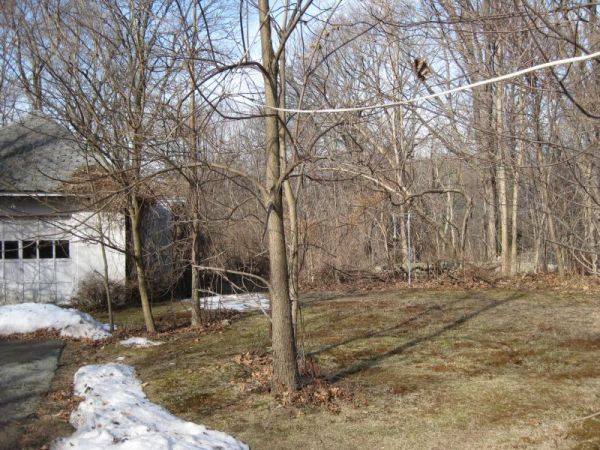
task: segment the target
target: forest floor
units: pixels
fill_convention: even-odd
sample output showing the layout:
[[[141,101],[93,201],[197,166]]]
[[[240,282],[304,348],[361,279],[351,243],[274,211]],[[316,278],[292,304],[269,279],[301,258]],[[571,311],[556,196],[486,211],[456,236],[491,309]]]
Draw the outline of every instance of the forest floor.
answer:
[[[184,327],[151,338],[165,343],[157,348],[123,348],[116,339],[99,344],[68,342],[47,402],[43,403],[37,417],[47,436],[70,434],[66,413],[71,405],[68,393],[72,373],[82,364],[119,361],[135,367],[149,399],[181,417],[230,434],[256,449],[298,449],[379,448],[383,449],[516,448],[600,448],[600,412],[600,382],[600,298],[596,292],[575,293],[498,289],[404,289],[369,293],[321,293],[305,295],[303,301],[300,351],[311,360],[310,369],[327,389],[312,391],[312,400],[327,397],[324,401],[303,402],[288,398],[275,399],[261,388],[261,371],[243,361],[265,361],[269,351],[268,319],[260,312],[237,315],[201,333]],[[160,323],[183,322],[187,312],[180,302],[154,308]],[[137,308],[117,312],[117,324],[142,331],[143,320]],[[31,447],[41,443],[32,433],[29,437]]]

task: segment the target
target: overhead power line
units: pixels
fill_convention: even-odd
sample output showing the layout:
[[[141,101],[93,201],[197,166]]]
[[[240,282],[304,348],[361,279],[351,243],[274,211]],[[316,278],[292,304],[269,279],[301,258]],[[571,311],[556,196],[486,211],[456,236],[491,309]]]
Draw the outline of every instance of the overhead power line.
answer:
[[[340,108],[318,109],[296,109],[272,107],[252,102],[257,106],[267,108],[276,111],[299,114],[321,114],[334,113],[355,112],[379,109],[391,108],[416,103],[470,89],[485,85],[510,79],[539,70],[556,66],[580,62],[600,57],[600,51],[592,53],[548,62],[499,76],[483,80],[466,85],[436,93],[410,99],[399,101],[373,105]]]

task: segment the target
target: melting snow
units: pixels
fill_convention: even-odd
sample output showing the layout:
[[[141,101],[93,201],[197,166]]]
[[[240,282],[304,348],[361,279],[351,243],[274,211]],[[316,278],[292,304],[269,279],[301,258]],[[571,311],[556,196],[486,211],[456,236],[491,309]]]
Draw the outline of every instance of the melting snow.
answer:
[[[218,295],[217,296],[205,297],[200,299],[202,305],[206,305],[206,309],[215,309],[224,308],[243,312],[258,309],[265,310],[269,309],[270,305],[269,299],[263,294],[248,293],[246,294]]]
[[[0,306],[0,335],[7,335],[19,333],[28,333],[43,329],[59,330],[62,337],[85,338],[95,340],[100,340],[110,337],[109,326],[101,323],[88,314],[75,309],[67,309],[51,304],[29,303]]]
[[[165,409],[149,401],[146,397],[132,367],[123,364],[85,365],[75,375],[75,394],[85,398],[71,415],[70,422],[78,430],[70,437],[57,440],[51,447],[55,450],[70,450],[75,449],[86,450],[99,449],[148,450],[229,449],[250,449],[247,445],[222,432],[209,430],[204,426],[182,420],[172,415]]]
[[[138,347],[136,348],[145,347],[149,347],[161,345],[164,342],[152,341],[144,337],[132,337],[125,340],[120,341],[120,344],[126,347]]]

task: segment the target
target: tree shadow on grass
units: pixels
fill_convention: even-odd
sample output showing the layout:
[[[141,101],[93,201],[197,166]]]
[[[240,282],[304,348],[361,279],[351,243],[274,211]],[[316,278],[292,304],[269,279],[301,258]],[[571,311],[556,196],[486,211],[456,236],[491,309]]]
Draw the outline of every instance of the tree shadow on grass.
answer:
[[[446,309],[466,300],[472,300],[473,298],[471,293],[466,293],[462,295],[442,304],[434,304],[426,308],[422,311],[399,323],[383,329],[352,337],[342,341],[330,344],[324,345],[314,350],[307,353],[307,356],[314,356],[333,349],[354,343],[357,341],[386,336],[402,330],[407,326],[433,313],[438,313],[442,312]]]
[[[382,362],[387,359],[401,354],[408,350],[426,342],[433,340],[447,332],[457,329],[464,324],[474,318],[489,311],[524,297],[525,293],[521,292],[516,292],[502,300],[495,300],[473,311],[468,313],[446,325],[434,332],[424,336],[415,338],[386,352],[362,359],[353,364],[338,371],[328,376],[328,380],[332,382],[338,381],[358,373],[374,366]],[[356,337],[340,343],[329,346],[324,349],[320,349],[312,354],[319,353],[361,339],[368,339],[380,336],[387,332],[398,329],[413,321],[431,312],[436,307],[432,307],[393,327],[363,336]],[[461,298],[453,301],[453,304],[465,299]]]
[[[339,300],[346,301],[346,300],[365,300],[366,303],[373,300],[368,297],[386,297],[400,295],[405,292],[411,295],[418,293],[424,290],[423,288],[410,289],[406,288],[402,288],[388,287],[389,288],[379,291],[366,292],[360,289],[349,291],[337,291],[315,292],[309,292],[302,295],[300,301],[303,308],[318,306],[321,306],[329,303],[333,303]]]

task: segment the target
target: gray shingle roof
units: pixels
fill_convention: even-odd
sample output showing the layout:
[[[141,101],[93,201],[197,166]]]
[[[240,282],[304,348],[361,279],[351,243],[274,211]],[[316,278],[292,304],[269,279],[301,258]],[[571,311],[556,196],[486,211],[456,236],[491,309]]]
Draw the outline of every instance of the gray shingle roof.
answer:
[[[84,166],[85,162],[73,137],[69,131],[58,123],[48,118],[37,116],[30,116],[20,122],[9,125],[0,129],[0,192],[43,192],[48,193],[59,192],[63,181],[68,180],[75,171]]]

